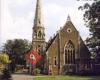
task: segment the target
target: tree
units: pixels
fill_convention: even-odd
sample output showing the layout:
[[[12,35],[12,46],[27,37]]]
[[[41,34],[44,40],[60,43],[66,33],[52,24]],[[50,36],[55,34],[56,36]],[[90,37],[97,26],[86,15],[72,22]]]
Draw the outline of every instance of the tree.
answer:
[[[5,66],[2,73],[3,73],[0,79],[5,80],[11,80],[11,75],[8,69],[7,70],[8,66],[7,66],[11,61],[10,62],[9,57],[7,53],[0,53],[0,62]]]
[[[0,53],[0,61],[2,64],[6,64],[10,63],[9,56],[8,57],[7,53]]]
[[[90,34],[90,38],[89,36],[86,40],[86,43],[90,50],[92,55],[92,59],[93,57],[95,59],[97,63],[100,62],[100,1],[98,0],[96,0],[91,4],[86,3],[84,6],[80,6],[79,9],[86,11],[85,12],[83,16],[85,18],[83,18],[85,22],[85,25],[89,28]]]
[[[21,39],[15,39],[13,40],[7,40],[7,41],[4,45],[4,47],[3,51],[7,53],[8,53],[8,54],[10,57],[11,61],[10,65],[11,71],[14,71],[16,66],[16,64],[25,65],[24,53],[30,49],[31,45],[31,44],[28,40],[24,39],[25,40]]]

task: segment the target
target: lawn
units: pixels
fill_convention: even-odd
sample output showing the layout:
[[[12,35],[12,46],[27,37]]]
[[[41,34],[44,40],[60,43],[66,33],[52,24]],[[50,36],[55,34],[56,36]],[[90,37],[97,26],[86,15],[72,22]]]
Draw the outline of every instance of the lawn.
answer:
[[[100,80],[100,76],[94,76],[96,77],[89,76],[91,77],[85,76],[36,76],[38,77],[34,77],[33,80]]]

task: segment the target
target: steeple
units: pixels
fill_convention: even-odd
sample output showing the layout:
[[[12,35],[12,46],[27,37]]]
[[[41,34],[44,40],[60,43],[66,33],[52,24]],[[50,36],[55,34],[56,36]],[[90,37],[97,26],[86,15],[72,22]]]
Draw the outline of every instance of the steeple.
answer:
[[[43,25],[42,24],[42,20],[41,7],[41,2],[40,1],[42,0],[37,0],[36,7],[35,16],[34,23],[34,27],[38,27],[38,26],[42,27]]]
[[[37,0],[35,13],[34,24],[33,28],[32,41],[32,47],[40,53],[41,52],[40,48],[41,49],[45,47],[45,29],[42,23],[42,13],[41,6],[41,2],[40,1],[42,0]]]

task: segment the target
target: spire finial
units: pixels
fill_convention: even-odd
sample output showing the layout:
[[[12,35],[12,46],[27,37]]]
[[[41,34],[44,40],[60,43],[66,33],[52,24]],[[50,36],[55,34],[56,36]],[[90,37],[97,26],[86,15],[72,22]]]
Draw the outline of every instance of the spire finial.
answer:
[[[68,14],[67,21],[71,21],[71,19],[69,15]]]

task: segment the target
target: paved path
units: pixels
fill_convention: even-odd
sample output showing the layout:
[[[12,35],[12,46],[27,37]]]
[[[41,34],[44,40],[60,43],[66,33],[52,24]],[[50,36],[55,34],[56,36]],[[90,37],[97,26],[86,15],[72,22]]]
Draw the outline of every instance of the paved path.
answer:
[[[17,74],[13,74],[12,76],[13,80],[33,80],[33,76],[27,75]]]

